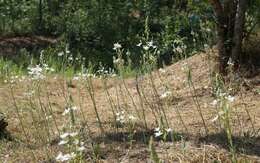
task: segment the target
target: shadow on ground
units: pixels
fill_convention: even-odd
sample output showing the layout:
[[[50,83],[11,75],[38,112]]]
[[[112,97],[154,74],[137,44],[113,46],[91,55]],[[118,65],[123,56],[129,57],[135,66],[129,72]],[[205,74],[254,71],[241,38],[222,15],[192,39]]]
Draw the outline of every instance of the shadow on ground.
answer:
[[[235,147],[237,152],[243,154],[251,155],[260,156],[260,137],[258,136],[259,137],[237,136],[233,136],[233,143]],[[219,146],[228,150],[229,150],[229,146],[227,142],[228,142],[227,138],[225,133],[215,133],[217,134],[207,135],[209,136],[199,138],[199,143],[203,143],[202,142],[210,144],[214,144],[219,145]]]
[[[11,132],[9,132],[6,130],[0,130],[0,140],[5,140],[3,139],[10,141],[14,140],[13,139],[10,133]]]
[[[180,133],[176,133],[174,132],[164,137],[163,136],[159,137],[155,137],[154,136],[154,131],[152,130],[148,130],[150,131],[138,131],[133,134],[134,133],[124,132],[115,132],[107,133],[103,136],[96,137],[95,140],[95,141],[99,142],[100,141],[104,141],[108,143],[111,142],[128,142],[131,140],[137,143],[142,144],[148,144],[151,136],[155,138],[154,139],[154,141],[159,141],[163,140],[167,142],[174,142],[183,140],[185,139],[186,141],[188,137],[186,134]]]

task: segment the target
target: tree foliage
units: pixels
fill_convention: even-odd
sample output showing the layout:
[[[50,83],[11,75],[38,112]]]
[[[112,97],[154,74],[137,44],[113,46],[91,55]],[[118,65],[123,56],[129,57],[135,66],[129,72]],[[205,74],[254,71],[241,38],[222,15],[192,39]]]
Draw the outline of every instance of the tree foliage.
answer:
[[[64,42],[68,43],[74,54],[80,54],[86,58],[87,62],[91,61],[92,63],[97,64],[101,62],[106,65],[112,65],[112,60],[114,53],[112,49],[113,43],[119,42],[127,49],[132,51],[131,57],[134,61],[138,61],[142,54],[136,47],[139,41],[147,39],[152,40],[157,44],[160,49],[159,58],[164,58],[164,60],[168,60],[173,57],[178,59],[180,56],[175,52],[175,48],[184,44],[186,56],[192,54],[201,49],[206,45],[215,43],[214,21],[215,21],[214,13],[207,0],[141,0],[137,1],[125,0],[71,0],[0,0],[0,36],[21,35],[40,35],[63,38]],[[259,0],[250,0],[246,16],[246,25],[248,32],[255,27],[259,19]],[[144,34],[146,21],[148,21],[149,34],[149,38]],[[218,3],[225,3],[225,0]]]
[[[237,70],[243,59],[242,54],[242,44],[246,34],[246,26],[249,26],[249,34],[251,30],[250,26],[255,26],[259,22],[258,18],[259,12],[255,7],[259,4],[259,1],[237,0],[222,0],[224,1],[216,0],[209,0],[215,12],[216,17],[217,21],[218,41],[219,61],[219,72],[223,74],[225,73],[228,62],[229,61],[233,62],[235,70]]]

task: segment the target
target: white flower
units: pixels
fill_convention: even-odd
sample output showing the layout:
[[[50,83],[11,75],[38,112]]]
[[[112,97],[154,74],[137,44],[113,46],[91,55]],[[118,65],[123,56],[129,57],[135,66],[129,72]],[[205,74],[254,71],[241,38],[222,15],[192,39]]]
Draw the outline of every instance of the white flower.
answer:
[[[65,154],[63,155],[61,151],[56,158],[57,161],[63,162],[68,161],[75,157],[76,155],[74,153],[70,154]]]
[[[65,156],[60,152],[56,158],[57,161],[61,161],[62,162],[70,160],[69,159],[69,158]]]
[[[204,44],[204,48],[206,49],[210,47],[209,46],[208,44]]]
[[[218,100],[213,100],[213,102],[211,102],[211,105],[216,106],[218,104]]]
[[[219,116],[220,115],[215,116],[211,121],[212,122],[214,122],[218,120]]]
[[[124,123],[125,121],[125,116],[124,111],[122,111],[117,113],[116,114],[116,121],[121,122],[119,123]]]
[[[154,46],[153,45],[153,40],[149,41],[151,42],[147,42],[147,45],[150,47]]]
[[[77,80],[81,79],[77,76],[73,77],[73,80]]]
[[[49,68],[47,64],[44,64],[42,65],[44,69],[48,70]]]
[[[35,66],[37,67],[29,67],[28,70],[29,70],[28,74],[33,75],[39,73],[41,73],[43,69],[38,65]]]
[[[71,107],[71,109],[75,111],[75,110],[79,109],[75,106]]]
[[[232,58],[229,58],[228,63],[226,63],[230,66],[234,66],[234,61],[233,63]]]
[[[161,68],[160,67],[159,72],[164,74],[165,72],[166,74],[166,70]]]
[[[59,52],[58,55],[60,57],[64,55],[64,52]]]
[[[150,47],[155,49],[156,48],[157,48],[154,44],[153,40],[149,41],[151,42],[147,42],[147,45],[150,49]]]
[[[69,55],[68,60],[73,61],[73,57],[71,55],[70,57]]]
[[[28,67],[28,74],[32,76],[32,79],[38,80],[39,79],[43,79],[44,77],[43,73],[42,75],[43,71],[43,67],[42,69],[39,65],[34,66],[36,67]]]
[[[86,74],[86,77],[96,77],[96,75],[94,74]]]
[[[229,95],[226,99],[230,102],[233,102],[235,99],[235,97]]]
[[[49,68],[50,73],[51,72],[54,72],[56,70],[53,68]]]
[[[67,108],[67,110],[66,108],[62,114],[63,115],[68,115],[66,114],[70,113],[70,108]]]
[[[168,91],[167,91],[161,95],[160,98],[160,99],[164,99],[172,95],[172,92]]]
[[[214,122],[220,118],[224,113],[224,111],[220,111],[217,116],[212,119],[211,121]]]
[[[158,127],[154,129],[156,132],[160,131],[160,127]]]
[[[70,52],[68,45],[66,47],[65,53],[66,51],[66,54],[69,54]]]
[[[74,133],[70,133],[70,136],[73,137],[77,136],[79,134],[76,132],[72,132]]]
[[[48,120],[52,118],[51,114],[50,116],[46,116],[46,118],[45,116],[46,120]]]
[[[141,47],[142,43],[141,41],[136,45],[139,47]]]
[[[183,53],[183,52],[182,48],[178,47],[175,49],[175,52],[182,53]]]
[[[70,111],[74,111],[78,109],[76,108],[78,107],[74,106],[70,108],[66,108],[62,114],[63,115],[68,115],[66,114],[70,113]]]
[[[165,130],[167,131],[165,132],[169,133],[173,131],[171,128],[169,128]]]
[[[211,32],[211,29],[210,28],[206,28],[207,33],[208,32]]]
[[[64,139],[70,135],[69,133],[65,133],[59,136],[61,137],[59,138]]]
[[[77,138],[76,141],[75,139],[73,143],[76,145],[80,144],[79,143],[79,140]]]
[[[76,149],[79,151],[84,151],[86,148],[83,146],[79,147]]]
[[[122,115],[118,117],[117,118],[116,120],[122,123],[124,123],[124,121],[125,117]]]
[[[81,146],[85,145],[84,144],[84,142],[80,142]]]
[[[62,140],[57,144],[60,145],[64,145],[68,143],[68,140]]]
[[[143,46],[143,49],[147,51],[148,49],[149,51],[149,46],[145,46],[147,45]]]
[[[76,155],[73,151],[70,155],[72,159],[73,158],[77,156]]]
[[[31,90],[33,91],[27,92],[25,92],[24,95],[28,97],[32,97],[34,95],[35,91]]]
[[[154,133],[155,137],[159,137],[164,134],[160,131],[159,131]]]
[[[118,50],[122,48],[121,44],[119,44],[118,42],[114,44],[114,46],[113,50]]]
[[[151,47],[155,49],[156,47],[154,44],[153,40],[149,41],[151,42],[147,42],[147,46]]]
[[[221,97],[224,97],[228,94],[224,93],[219,93],[220,98]]]
[[[116,64],[120,63],[120,59],[121,60],[119,57],[118,59],[114,59],[113,61],[115,65]]]
[[[114,74],[111,75],[111,77],[116,77],[118,75],[114,73]]]
[[[132,115],[129,115],[129,120],[133,121],[137,119],[137,118]]]

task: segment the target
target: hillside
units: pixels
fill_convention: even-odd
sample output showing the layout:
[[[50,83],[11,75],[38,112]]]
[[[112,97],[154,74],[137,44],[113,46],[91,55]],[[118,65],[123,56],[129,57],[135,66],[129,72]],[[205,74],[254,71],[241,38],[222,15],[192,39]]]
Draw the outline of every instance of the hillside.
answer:
[[[40,162],[53,162],[60,151],[65,151],[65,147],[58,145],[60,139],[58,134],[68,130],[69,117],[63,116],[64,108],[68,107],[68,103],[76,106],[81,109],[75,110],[75,126],[69,128],[78,131],[81,139],[84,143],[83,157],[86,162],[96,159],[97,162],[150,162],[152,153],[149,143],[150,135],[154,137],[153,145],[159,158],[167,162],[231,162],[231,153],[225,133],[221,130],[219,120],[215,118],[220,112],[214,104],[215,99],[210,74],[214,64],[209,56],[215,54],[215,50],[207,50],[207,52],[198,54],[169,66],[138,78],[131,78],[123,79],[116,77],[110,77],[105,80],[96,77],[91,80],[92,86],[89,91],[86,80],[75,78],[70,83],[68,78],[57,75],[50,75],[39,82],[33,82],[27,77],[20,77],[14,78],[15,82],[12,82],[12,89],[8,88],[10,84],[2,82],[0,86],[0,112],[6,113],[8,124],[7,130],[9,134],[0,140],[0,159],[4,162],[33,162],[32,152]],[[260,162],[260,139],[259,135],[260,123],[260,74],[249,79],[235,78],[231,83],[227,82],[226,87],[234,90],[228,90],[233,99],[230,108],[230,122],[232,130],[232,138],[238,160],[256,162]],[[156,120],[161,115],[165,119],[174,136],[166,139],[154,136],[155,128],[159,127]],[[119,124],[114,123],[111,109],[115,110],[125,118],[132,115],[135,122],[129,125],[127,120]],[[105,134],[101,134],[94,107],[96,108]],[[98,143],[97,158],[94,158],[92,145]],[[202,113],[208,132],[205,132],[199,109]],[[188,80],[188,67],[190,71],[192,80]],[[34,94],[30,91],[34,87]],[[93,105],[93,96],[95,101]]]

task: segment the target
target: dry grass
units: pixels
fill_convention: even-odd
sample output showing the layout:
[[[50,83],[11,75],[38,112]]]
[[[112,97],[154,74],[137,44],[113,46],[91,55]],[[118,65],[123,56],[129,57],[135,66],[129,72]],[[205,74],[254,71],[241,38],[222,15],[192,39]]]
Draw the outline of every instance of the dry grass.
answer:
[[[220,132],[217,123],[211,121],[216,115],[217,111],[210,103],[214,100],[209,76],[212,63],[208,62],[208,54],[199,54],[170,66],[165,68],[165,72],[153,72],[154,82],[159,93],[162,94],[165,90],[165,85],[170,88],[173,94],[170,98],[163,99],[162,104],[164,106],[169,125],[174,131],[181,136],[174,141],[163,141],[159,139],[155,141],[155,147],[159,157],[167,162],[211,162],[215,161],[224,162],[231,162],[229,149],[226,138],[224,133]],[[62,77],[54,79],[52,75],[45,80],[45,84],[41,84],[41,93],[42,103],[48,105],[47,94],[49,91],[50,103],[53,109],[54,118],[57,122],[59,129],[63,125],[66,120],[62,114],[65,107],[65,98],[69,95],[64,93],[67,88],[73,97],[74,105],[81,106],[83,113],[77,113],[77,118],[83,123],[87,121],[91,131],[93,140],[100,145],[100,158],[98,162],[149,162],[150,156],[148,145],[143,135],[145,135],[149,138],[153,133],[153,128],[157,127],[152,113],[149,107],[157,107],[157,102],[153,98],[153,92],[150,85],[149,76],[145,75],[140,81],[140,85],[143,89],[147,97],[148,103],[144,103],[145,113],[148,126],[148,131],[144,126],[143,122],[137,121],[132,145],[128,140],[128,131],[123,128],[119,128],[117,133],[112,125],[113,118],[106,93],[101,79],[93,79],[95,94],[95,100],[106,135],[101,136],[92,103],[91,99],[83,83],[79,81],[73,81],[69,89]],[[33,162],[31,155],[31,151],[36,155],[39,162],[50,162],[62,148],[56,144],[59,140],[57,131],[52,135],[50,144],[39,141],[38,135],[47,135],[43,127],[44,123],[40,118],[33,122],[28,107],[28,103],[24,94],[29,86],[27,81],[16,83],[13,89],[23,120],[24,125],[28,134],[27,140],[22,133],[21,125],[19,121],[11,99],[10,90],[7,84],[0,84],[0,111],[7,114],[9,125],[7,129],[10,134],[10,139],[4,139],[0,140],[0,160],[7,162]],[[260,83],[249,84],[260,76],[255,76],[254,79],[246,79],[246,82],[250,85],[250,89],[245,90],[244,87],[234,94],[236,100],[233,104],[232,111],[232,116],[233,140],[237,150],[239,161],[244,163],[246,159],[252,162],[256,162],[260,161],[260,139],[259,135],[251,136],[250,132],[252,129],[251,123],[245,108],[250,112],[255,130],[260,129],[260,94],[256,91],[260,89]],[[114,102],[118,103],[118,107],[125,108],[131,113],[135,114],[134,106],[130,97],[121,81],[114,78],[108,79],[108,90]],[[209,131],[209,135],[205,135],[202,122],[194,104],[190,89],[187,83],[187,75],[183,65],[189,65],[192,71],[192,76],[195,87],[195,92],[201,107]],[[136,80],[131,78],[125,80],[127,88],[137,105],[140,111],[141,106],[136,87]],[[91,155],[90,148],[87,147],[86,154],[86,162],[90,162]],[[176,112],[177,108],[187,128],[186,131]],[[117,101],[118,96],[116,92],[121,87],[122,91],[120,95],[121,100]],[[42,129],[37,130],[33,127],[35,122]],[[49,161],[46,155],[46,148],[50,154]],[[81,123],[76,125],[79,128],[83,127]],[[53,123],[51,128],[55,128]]]

